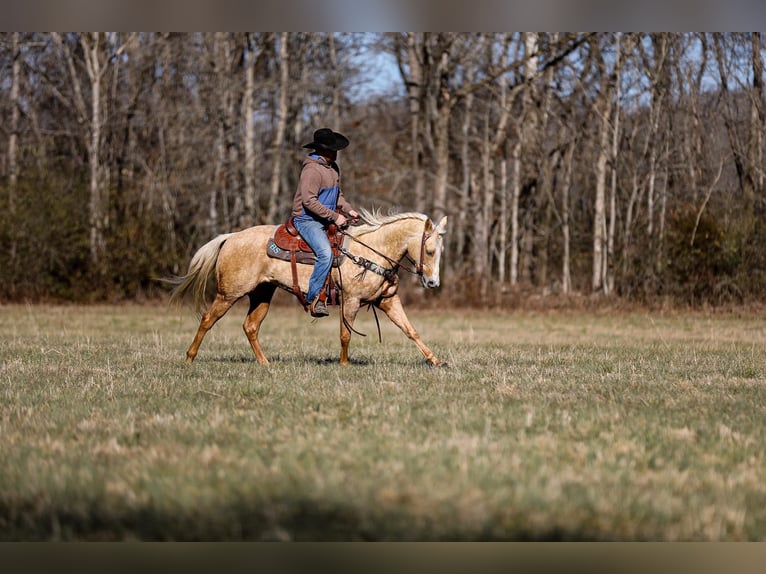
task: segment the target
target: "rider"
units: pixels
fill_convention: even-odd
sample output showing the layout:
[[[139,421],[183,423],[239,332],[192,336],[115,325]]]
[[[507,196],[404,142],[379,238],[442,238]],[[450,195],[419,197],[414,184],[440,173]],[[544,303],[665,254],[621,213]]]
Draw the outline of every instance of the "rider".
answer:
[[[348,220],[342,212],[355,219],[360,215],[343,196],[340,186],[340,170],[336,160],[338,151],[348,146],[349,140],[344,136],[327,128],[320,128],[313,133],[313,141],[303,146],[314,151],[304,160],[298,186],[294,198],[291,217],[297,230],[316,255],[316,259],[305,299],[309,302],[309,312],[314,317],[323,317],[329,315],[324,301],[319,299],[319,295],[332,266],[333,254],[326,232],[328,224],[334,223],[339,227],[345,226]]]

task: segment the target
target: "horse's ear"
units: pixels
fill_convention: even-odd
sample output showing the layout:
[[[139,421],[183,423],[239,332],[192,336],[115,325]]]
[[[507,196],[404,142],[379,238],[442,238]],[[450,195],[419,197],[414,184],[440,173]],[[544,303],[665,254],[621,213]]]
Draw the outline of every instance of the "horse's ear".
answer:
[[[447,216],[443,216],[439,223],[438,224],[435,229],[435,232],[439,234],[440,235],[444,235],[446,232]]]

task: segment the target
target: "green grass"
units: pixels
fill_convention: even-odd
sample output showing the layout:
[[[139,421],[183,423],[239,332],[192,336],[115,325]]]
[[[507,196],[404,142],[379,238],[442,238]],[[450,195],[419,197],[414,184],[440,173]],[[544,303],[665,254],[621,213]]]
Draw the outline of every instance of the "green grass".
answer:
[[[0,539],[13,540],[766,540],[766,321],[759,316],[572,312],[513,314],[408,310],[423,339],[450,368],[427,368],[415,346],[382,316],[382,345],[370,313],[361,312],[356,327],[369,336],[352,338],[351,367],[339,367],[338,314],[314,323],[295,305],[274,308],[262,328],[262,342],[271,365],[257,365],[240,326],[245,310],[236,306],[208,335],[193,366],[182,361],[198,324],[191,313],[158,307],[0,306]]]

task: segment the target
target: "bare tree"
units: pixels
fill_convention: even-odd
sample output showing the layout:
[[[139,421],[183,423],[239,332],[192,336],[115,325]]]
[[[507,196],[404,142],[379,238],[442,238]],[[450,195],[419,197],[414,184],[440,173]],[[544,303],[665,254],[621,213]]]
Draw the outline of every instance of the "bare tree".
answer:
[[[272,146],[272,166],[270,186],[270,192],[266,222],[271,223],[275,222],[279,207],[280,187],[282,171],[282,155],[288,118],[288,100],[290,89],[290,63],[289,34],[284,32],[279,34],[278,42],[279,66],[279,88],[278,107],[276,111],[277,123]]]
[[[564,173],[562,185],[562,201],[561,199],[563,252],[562,259],[562,293],[566,295],[570,294],[572,289],[571,270],[571,252],[570,229],[570,192],[572,184],[573,162],[575,143],[573,140],[566,148],[564,156]]]
[[[499,280],[504,281],[505,264],[507,213],[507,205],[505,195],[507,188],[507,168],[505,164],[504,151],[511,109],[509,102],[508,75],[503,73],[497,80],[496,101],[485,108],[481,156],[482,173],[481,196],[478,200],[478,217],[476,229],[476,247],[474,259],[474,275],[480,279],[480,291],[483,297],[487,297],[490,285],[493,253],[491,231],[496,214],[498,225],[494,225],[500,236],[500,245],[497,251]],[[511,36],[507,34],[496,40],[493,36],[486,37],[487,71],[490,75],[493,69],[507,69]],[[499,187],[496,182],[498,156],[500,156],[500,178]],[[496,209],[496,198],[498,194],[498,187],[501,200],[498,213]],[[469,86],[475,85],[474,77],[470,74],[467,78]],[[467,97],[472,95],[473,91],[469,89]],[[496,42],[498,55],[495,59]]]
[[[681,152],[683,159],[682,163],[686,169],[686,181],[685,185],[689,190],[693,203],[697,201],[700,188],[703,184],[702,175],[704,165],[703,150],[705,135],[703,131],[703,119],[701,115],[701,98],[703,94],[702,83],[708,60],[709,50],[707,46],[706,34],[690,35],[684,38],[688,49],[689,44],[696,43],[697,56],[693,58],[676,57],[672,63],[675,69],[675,81],[679,94],[679,111],[682,112],[680,133],[686,134],[681,139]]]
[[[14,31],[11,35],[11,49],[12,67],[10,96],[11,114],[10,132],[8,144],[8,207],[11,217],[14,215],[18,180],[18,169],[17,156],[20,113],[20,68],[21,62],[19,33]]]
[[[751,102],[754,116],[751,116],[751,128],[747,136],[743,136],[737,128],[738,119],[736,97],[731,91],[730,84],[732,80],[731,61],[732,50],[725,48],[726,39],[734,40],[721,33],[713,33],[713,46],[718,69],[723,103],[722,114],[739,184],[744,200],[744,216],[742,229],[745,234],[749,232],[753,224],[756,180],[755,167],[749,160],[756,152],[758,138],[752,136],[753,126],[758,124],[756,106]],[[743,145],[742,138],[748,136],[752,143],[750,147]]]
[[[257,46],[252,34],[248,33],[244,36],[245,68],[245,89],[243,97],[243,120],[245,125],[244,146],[244,212],[240,224],[243,228],[255,224],[256,208],[256,165],[255,142],[255,79],[256,63],[258,59]]]
[[[512,190],[511,209],[511,286],[517,285],[519,276],[520,243],[520,231],[519,210],[522,187],[522,159],[521,155],[530,142],[537,124],[537,116],[532,110],[534,82],[539,65],[538,58],[538,37],[536,33],[523,33],[523,42],[525,53],[523,79],[522,106],[517,122],[518,141],[513,151],[514,165],[514,174]],[[531,264],[531,260],[527,257],[527,265]]]
[[[656,207],[658,180],[663,177],[661,184],[667,181],[667,156],[661,153],[665,145],[664,137],[660,128],[664,119],[666,123],[669,116],[670,72],[669,35],[664,33],[650,34],[651,48],[651,55],[646,55],[642,41],[636,44],[644,63],[644,70],[650,82],[650,100],[648,133],[645,149],[648,156],[648,173],[646,225],[646,232],[654,265],[648,268],[651,278],[655,276],[661,256],[660,248],[664,224],[666,188],[660,185],[660,212],[658,218]]]
[[[411,32],[401,34],[393,34],[392,39],[392,50],[396,58],[400,74],[407,91],[407,97],[409,113],[410,139],[410,159],[413,178],[414,198],[414,208],[420,211],[424,211],[426,202],[425,198],[424,159],[426,142],[430,141],[425,113],[425,96],[427,87],[426,78],[426,66],[430,65],[430,56],[426,48],[427,35]]]
[[[753,73],[748,153],[748,163],[754,173],[753,176],[754,192],[758,200],[764,200],[764,131],[766,131],[766,116],[764,96],[763,61],[763,49],[762,36],[760,32],[752,32],[751,37],[751,63]]]
[[[80,55],[87,74],[89,102],[83,92],[74,53],[69,43],[58,33],[53,33],[52,37],[62,52],[64,63],[69,73],[72,95],[70,100],[64,100],[65,104],[74,108],[79,121],[88,127],[85,140],[88,153],[89,177],[89,194],[90,255],[93,263],[99,263],[105,249],[105,231],[109,225],[109,201],[108,188],[104,180],[105,173],[101,161],[104,125],[106,118],[108,106],[103,89],[104,77],[111,63],[117,59],[125,48],[125,44],[118,46],[113,44],[114,36],[107,38],[105,34],[98,32],[78,34],[77,39],[81,48]]]
[[[469,86],[455,82],[456,70],[467,65],[474,65],[477,52],[481,50],[481,40],[452,33],[408,33],[404,38],[396,37],[394,49],[398,59],[400,72],[408,89],[411,119],[411,139],[413,167],[415,178],[415,208],[424,212],[428,201],[424,194],[425,182],[422,170],[424,162],[424,152],[429,152],[433,168],[433,194],[430,201],[434,218],[447,213],[449,178],[450,121],[454,107],[477,85]]]
[[[341,129],[341,123],[340,117],[341,109],[341,98],[342,84],[335,35],[334,33],[328,33],[328,50],[330,66],[329,76],[331,95],[331,101],[329,117],[331,122],[332,129]]]
[[[501,287],[506,283],[507,254],[509,250],[509,209],[508,196],[509,186],[507,140],[513,101],[517,92],[510,94],[508,74],[503,74],[498,77],[498,98],[499,114],[492,144],[493,156],[500,155],[500,179],[499,183],[500,199],[498,229],[498,282]],[[497,65],[501,69],[508,68],[508,55],[514,36],[510,34],[504,34],[499,40],[501,47],[501,55]],[[484,218],[485,225],[489,223],[489,217]],[[514,56],[514,61],[520,57],[517,52]],[[520,47],[520,43],[516,43],[517,47]],[[485,216],[489,215],[485,211]]]
[[[354,144],[344,157],[344,185],[362,201],[454,216],[448,242],[447,272],[476,276],[475,300],[499,303],[506,284],[546,290],[561,279],[561,292],[581,289],[632,296],[684,293],[685,272],[701,269],[700,279],[761,299],[757,286],[763,271],[764,147],[763,33],[500,34],[402,33],[371,36],[319,33],[6,33],[0,34],[0,92],[2,96],[0,251],[39,260],[39,267],[12,265],[0,271],[0,296],[22,281],[38,286],[42,297],[64,275],[87,276],[107,292],[133,293],[149,276],[179,269],[186,254],[209,234],[257,223],[276,222],[285,211],[299,174],[300,143],[321,123],[349,133]],[[379,96],[355,89],[358,42],[395,56],[402,76],[401,91]],[[33,205],[56,214],[56,230],[43,229]],[[45,233],[61,236],[64,229],[74,240],[41,244]],[[721,250],[720,262],[710,263],[715,254],[697,252],[712,246]],[[711,232],[720,232],[720,245],[704,243]],[[9,216],[22,224],[8,231]]]
[[[613,70],[614,102],[614,118],[611,125],[612,131],[612,137],[610,155],[610,168],[611,176],[609,198],[609,216],[605,262],[603,268],[604,275],[603,284],[605,294],[613,293],[615,280],[614,267],[616,222],[617,218],[616,208],[619,141],[620,137],[621,96],[622,45],[620,33],[615,33],[615,62]]]
[[[459,211],[455,220],[456,247],[455,252],[461,255],[465,253],[470,235],[468,220],[468,212],[474,212],[471,208],[472,200],[471,196],[476,187],[475,176],[471,152],[471,140],[475,129],[474,96],[472,92],[466,97],[463,107],[463,119],[460,130],[461,141],[460,146],[460,158],[462,179],[459,190]],[[471,82],[475,69],[471,69],[466,72]]]
[[[608,73],[607,66],[598,39],[593,45],[594,56],[598,70],[600,81],[599,93],[594,104],[594,115],[598,126],[596,147],[595,186],[595,193],[593,224],[593,266],[591,288],[594,293],[607,292],[604,280],[607,253],[606,246],[607,229],[606,212],[606,186],[607,164],[610,152],[609,137],[611,130],[611,116],[614,103],[614,87],[613,74]]]
[[[557,212],[553,189],[554,183],[554,172],[559,161],[559,152],[557,148],[556,139],[550,133],[550,125],[552,118],[552,108],[554,96],[554,84],[556,69],[550,66],[543,74],[538,98],[539,120],[539,128],[536,135],[534,146],[538,151],[539,197],[544,210],[543,216],[538,226],[538,235],[541,243],[538,256],[539,262],[537,274],[537,284],[547,291],[549,282],[548,275],[552,230],[554,215],[560,219]],[[558,32],[547,35],[546,41],[553,45],[558,43]]]

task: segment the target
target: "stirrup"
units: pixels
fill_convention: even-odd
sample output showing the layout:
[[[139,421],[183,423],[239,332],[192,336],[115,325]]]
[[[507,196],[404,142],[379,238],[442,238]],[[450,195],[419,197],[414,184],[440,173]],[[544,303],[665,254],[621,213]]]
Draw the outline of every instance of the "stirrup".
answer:
[[[325,302],[318,297],[309,305],[309,312],[312,317],[325,317],[329,315]]]

